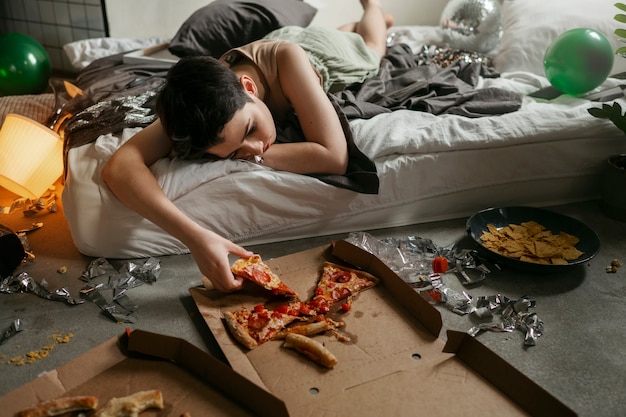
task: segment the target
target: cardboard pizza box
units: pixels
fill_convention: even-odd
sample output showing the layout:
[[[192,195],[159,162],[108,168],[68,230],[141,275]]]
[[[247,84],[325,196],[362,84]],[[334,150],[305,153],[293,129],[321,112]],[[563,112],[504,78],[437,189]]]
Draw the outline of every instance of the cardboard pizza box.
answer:
[[[270,341],[252,350],[247,350],[234,340],[224,326],[223,312],[278,301],[263,289],[252,284],[235,293],[224,294],[202,288],[189,289],[197,306],[233,368],[238,372],[284,401],[291,417],[316,415],[403,416],[427,415],[432,416],[472,415],[491,416],[575,416],[574,412],[475,339],[462,332],[448,331],[446,343],[438,337],[443,325],[440,313],[394,273],[378,258],[344,241],[339,241],[334,245],[312,249],[265,262],[304,300],[312,295],[325,260],[348,264],[370,272],[381,279],[380,285],[357,295],[349,312],[331,312],[329,317],[346,322],[340,331],[351,338],[350,343],[341,342],[333,334],[315,335],[337,358],[339,363],[332,369],[326,369],[293,350],[282,347],[282,341]]]
[[[87,395],[98,397],[101,407],[111,398],[126,396],[138,391],[157,389],[162,391],[165,406],[163,410],[147,410],[141,413],[141,417],[158,416],[178,416],[187,411],[193,416],[288,416],[287,411],[283,402],[236,373],[228,366],[188,342],[181,339],[140,330],[131,332],[109,340],[62,366],[35,379],[0,398],[1,415],[12,416],[18,411],[31,407],[42,401],[66,396]]]
[[[171,66],[175,64],[180,58],[169,52],[169,43],[162,43],[146,48],[127,53],[123,55],[123,63],[128,64],[136,64],[157,63]]]

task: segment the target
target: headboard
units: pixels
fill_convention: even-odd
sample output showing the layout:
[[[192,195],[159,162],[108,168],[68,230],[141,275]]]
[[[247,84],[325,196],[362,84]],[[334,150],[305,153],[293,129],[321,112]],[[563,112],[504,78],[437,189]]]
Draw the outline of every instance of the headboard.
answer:
[[[196,10],[211,2],[211,0],[187,0],[183,1],[159,0],[105,0],[105,4],[110,36],[115,37],[127,38],[156,36],[163,38],[171,38],[183,22]],[[436,25],[447,0],[383,0],[385,11],[394,14],[396,21],[396,25]],[[319,10],[311,24],[323,26],[334,27],[359,19],[362,9],[360,3],[356,0],[342,0],[340,9],[336,7],[338,0],[304,0]]]

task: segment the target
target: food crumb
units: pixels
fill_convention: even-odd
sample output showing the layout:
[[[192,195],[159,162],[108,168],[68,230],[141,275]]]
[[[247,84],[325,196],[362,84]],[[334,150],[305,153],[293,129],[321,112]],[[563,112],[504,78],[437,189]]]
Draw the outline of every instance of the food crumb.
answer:
[[[64,274],[68,272],[68,267],[66,266],[62,266],[57,269],[57,273],[62,274]]]
[[[607,273],[616,273],[621,266],[621,262],[617,259],[613,259],[610,264],[610,265],[605,268],[607,269],[605,269]]]
[[[6,364],[17,366],[33,363],[38,360],[47,358],[52,350],[59,344],[68,343],[74,335],[71,333],[56,333],[51,335],[52,343],[45,345],[40,349],[31,351],[23,355],[13,357],[6,362]],[[5,359],[4,354],[0,359]]]

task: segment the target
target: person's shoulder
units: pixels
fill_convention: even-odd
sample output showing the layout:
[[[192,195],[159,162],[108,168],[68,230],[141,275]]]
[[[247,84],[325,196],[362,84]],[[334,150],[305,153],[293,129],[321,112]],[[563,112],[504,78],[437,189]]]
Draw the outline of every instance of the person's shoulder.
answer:
[[[297,44],[292,42],[286,41],[276,41],[277,43],[275,47],[276,55],[278,60],[303,59],[309,60],[303,48]]]

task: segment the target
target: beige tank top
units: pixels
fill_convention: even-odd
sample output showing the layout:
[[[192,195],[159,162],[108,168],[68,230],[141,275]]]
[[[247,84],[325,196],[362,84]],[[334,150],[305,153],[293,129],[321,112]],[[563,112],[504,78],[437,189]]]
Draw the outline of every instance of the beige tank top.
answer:
[[[232,49],[225,53],[220,59],[231,67],[239,62],[243,58],[245,58],[255,65],[262,77],[266,87],[267,94],[264,101],[272,113],[277,122],[284,120],[294,110],[283,93],[278,77],[278,72],[276,54],[279,45],[286,41],[274,40],[268,40],[262,39],[237,48]],[[317,74],[320,79],[320,85],[322,85],[321,75]]]

